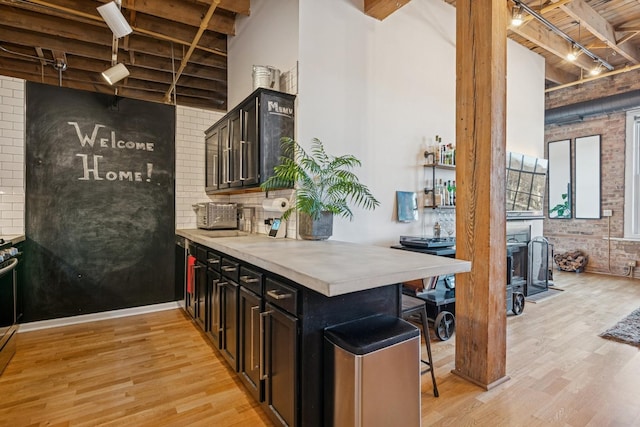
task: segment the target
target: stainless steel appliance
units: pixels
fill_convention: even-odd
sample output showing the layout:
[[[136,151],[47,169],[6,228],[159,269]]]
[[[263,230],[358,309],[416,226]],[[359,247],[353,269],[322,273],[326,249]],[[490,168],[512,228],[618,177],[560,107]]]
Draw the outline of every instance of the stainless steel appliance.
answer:
[[[18,249],[12,246],[11,242],[6,242],[0,238],[0,373],[2,372],[15,353],[15,334],[17,330],[17,268],[19,261],[19,253]]]
[[[209,202],[207,203],[199,203],[192,205],[193,208],[196,214],[196,223],[198,228],[205,229],[238,229],[238,208],[236,203],[217,203]]]

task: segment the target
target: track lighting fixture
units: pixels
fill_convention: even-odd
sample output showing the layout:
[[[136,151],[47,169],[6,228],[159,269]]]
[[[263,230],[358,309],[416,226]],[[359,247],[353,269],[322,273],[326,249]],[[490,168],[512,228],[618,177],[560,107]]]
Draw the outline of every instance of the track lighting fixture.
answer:
[[[124,64],[119,63],[101,73],[102,77],[106,80],[108,84],[112,85],[126,77],[130,75],[129,71]]]
[[[515,27],[520,26],[523,22],[523,13],[522,8],[519,4],[515,4],[512,9],[511,12],[511,25]]]
[[[600,64],[600,71],[602,71],[602,66],[612,71],[614,67],[602,58],[592,52],[584,46],[572,38],[525,3],[521,0],[511,0],[514,4],[514,8],[518,6],[552,31],[567,41],[573,45],[571,46],[577,46],[580,50],[580,52],[585,54]]]
[[[578,45],[573,44],[571,49],[567,55],[567,60],[571,61],[571,62],[575,61],[582,52],[582,51]]]
[[[121,12],[120,7],[120,0],[115,0],[98,7],[97,10],[111,30],[116,38],[121,38],[131,33],[132,29]]]
[[[591,71],[590,70],[590,75],[595,76],[596,76],[602,73],[604,67],[602,63],[603,62],[597,61],[597,63]]]

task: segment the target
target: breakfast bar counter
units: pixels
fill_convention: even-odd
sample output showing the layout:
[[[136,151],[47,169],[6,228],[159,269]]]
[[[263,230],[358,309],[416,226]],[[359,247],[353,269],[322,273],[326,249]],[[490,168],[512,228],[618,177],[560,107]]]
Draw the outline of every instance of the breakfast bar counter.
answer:
[[[399,251],[390,248],[344,242],[334,240],[316,241],[285,239],[275,239],[258,235],[240,235],[236,232],[196,230],[178,230],[176,234],[203,245],[287,278],[307,288],[329,297],[422,278],[470,271],[471,262],[443,257]],[[233,237],[217,237],[226,235],[233,234]]]
[[[470,271],[471,262],[380,247],[329,240],[315,241],[276,239],[258,235],[247,235],[234,230],[216,231],[197,230],[177,230],[177,235],[187,240],[184,246],[188,248],[185,310],[206,335],[276,425],[309,427],[330,425],[332,409],[327,400],[333,369],[326,354],[325,328],[378,315],[401,317],[401,298],[402,282],[433,276]],[[414,363],[418,371],[420,354],[416,351]],[[392,363],[384,368],[389,373],[395,368]],[[373,322],[359,322],[368,325]]]

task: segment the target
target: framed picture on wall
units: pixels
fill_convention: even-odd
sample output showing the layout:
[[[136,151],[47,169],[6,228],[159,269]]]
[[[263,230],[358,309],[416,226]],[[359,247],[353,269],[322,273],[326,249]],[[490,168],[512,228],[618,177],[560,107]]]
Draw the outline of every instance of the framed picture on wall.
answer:
[[[572,175],[571,162],[571,139],[548,142],[548,217],[554,219],[567,219],[572,217],[572,183],[571,179]]]
[[[601,219],[601,160],[600,135],[593,135],[584,137],[575,138],[575,218],[580,219]]]

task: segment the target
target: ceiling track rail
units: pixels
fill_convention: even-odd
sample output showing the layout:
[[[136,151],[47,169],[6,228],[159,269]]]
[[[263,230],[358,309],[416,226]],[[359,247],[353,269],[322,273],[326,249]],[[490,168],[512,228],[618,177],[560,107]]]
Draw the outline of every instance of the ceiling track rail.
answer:
[[[592,52],[586,47],[572,38],[555,25],[541,15],[526,4],[520,0],[512,0],[515,4],[519,6],[529,14],[539,21],[548,28],[574,46],[578,47],[581,51],[595,61],[600,63],[609,70],[614,70],[614,67],[605,60]]]

